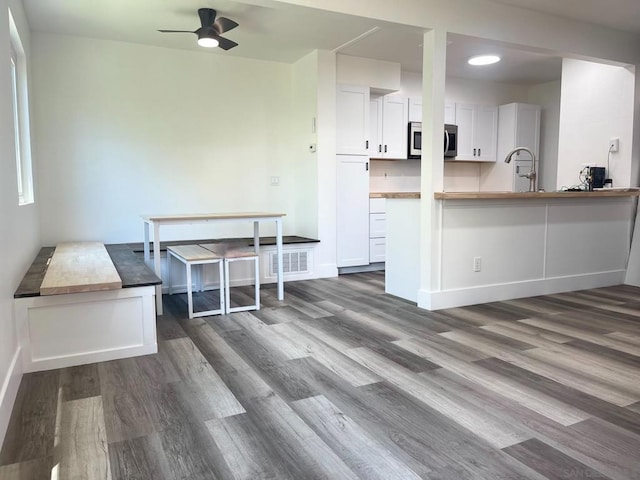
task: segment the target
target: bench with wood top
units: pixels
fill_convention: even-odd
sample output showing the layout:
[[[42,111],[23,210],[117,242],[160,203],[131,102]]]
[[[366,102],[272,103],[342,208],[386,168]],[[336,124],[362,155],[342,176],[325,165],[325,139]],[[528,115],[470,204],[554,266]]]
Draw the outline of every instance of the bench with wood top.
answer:
[[[62,243],[57,245],[46,272],[40,288],[40,295],[51,295],[117,289],[122,288],[122,281],[104,245],[98,242],[75,242],[71,243]]]
[[[71,242],[42,248],[14,295],[17,329],[21,348],[22,370],[26,372],[51,369],[147,354],[157,352],[155,320],[155,286],[162,282],[128,247],[114,246],[106,247],[100,242]]]

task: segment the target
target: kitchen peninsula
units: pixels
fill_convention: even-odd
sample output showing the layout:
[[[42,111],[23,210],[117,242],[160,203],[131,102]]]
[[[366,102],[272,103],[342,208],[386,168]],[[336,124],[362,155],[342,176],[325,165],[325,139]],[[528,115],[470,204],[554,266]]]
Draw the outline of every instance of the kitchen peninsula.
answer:
[[[421,256],[420,229],[421,201],[413,199],[391,199],[387,201],[387,236],[386,291],[433,310],[444,308],[624,283],[631,238],[631,229],[640,189],[629,188],[586,192],[563,191],[557,192],[434,192],[435,214],[431,235],[439,255],[431,255],[428,262],[432,277],[432,291],[421,290],[420,275]]]

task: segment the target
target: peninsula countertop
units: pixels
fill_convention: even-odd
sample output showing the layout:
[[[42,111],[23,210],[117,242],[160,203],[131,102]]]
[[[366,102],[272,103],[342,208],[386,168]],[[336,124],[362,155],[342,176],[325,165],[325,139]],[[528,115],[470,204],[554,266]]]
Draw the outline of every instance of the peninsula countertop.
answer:
[[[453,200],[482,199],[522,199],[526,198],[535,199],[562,198],[583,198],[618,197],[640,196],[640,188],[634,187],[629,188],[611,189],[606,189],[591,191],[570,191],[566,190],[562,191],[536,192],[509,192],[505,191],[501,192],[434,192],[434,199]]]

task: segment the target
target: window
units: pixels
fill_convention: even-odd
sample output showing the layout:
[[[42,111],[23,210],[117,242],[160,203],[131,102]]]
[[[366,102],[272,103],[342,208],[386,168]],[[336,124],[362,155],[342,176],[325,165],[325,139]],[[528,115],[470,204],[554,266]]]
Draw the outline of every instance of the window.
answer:
[[[34,202],[30,142],[30,138],[26,68],[26,59],[23,47],[13,17],[9,11],[11,50],[10,68],[11,72],[12,98],[14,131],[16,166],[17,174],[18,200],[19,206]]]

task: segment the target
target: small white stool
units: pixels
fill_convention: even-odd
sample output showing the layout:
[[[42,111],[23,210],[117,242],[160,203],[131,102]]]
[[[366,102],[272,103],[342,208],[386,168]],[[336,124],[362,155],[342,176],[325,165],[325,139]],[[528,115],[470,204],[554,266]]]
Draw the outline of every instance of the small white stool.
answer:
[[[172,263],[171,258],[173,257],[186,265],[187,294],[188,302],[189,318],[199,317],[225,313],[225,308],[224,293],[225,287],[222,258],[213,252],[198,245],[167,246],[167,274],[169,281],[169,294],[173,294],[173,287],[171,267]],[[192,292],[193,288],[192,277],[192,265],[217,264],[218,264],[219,279],[220,285],[220,304],[218,309],[196,312],[194,313]],[[202,281],[200,281],[200,290],[202,290]]]
[[[225,290],[225,302],[226,314],[242,311],[255,310],[260,310],[260,287],[259,264],[259,254],[253,250],[245,248],[237,247],[223,243],[214,243],[210,244],[203,244],[202,247],[213,252],[224,260]],[[230,262],[243,261],[254,261],[254,267],[255,303],[251,305],[234,307],[231,307],[230,296]]]

